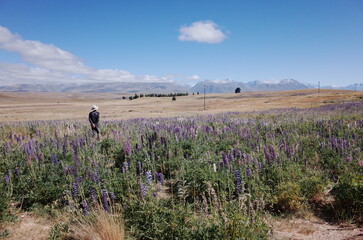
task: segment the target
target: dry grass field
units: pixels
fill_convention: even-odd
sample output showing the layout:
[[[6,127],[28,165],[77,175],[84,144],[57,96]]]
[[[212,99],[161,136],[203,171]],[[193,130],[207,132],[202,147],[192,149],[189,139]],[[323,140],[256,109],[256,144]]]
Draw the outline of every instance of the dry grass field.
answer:
[[[236,94],[206,94],[205,98],[206,108],[204,111],[204,94],[177,97],[176,101],[172,101],[171,97],[147,97],[135,99],[130,101],[127,94],[101,93],[8,93],[6,92],[0,93],[0,122],[28,121],[39,120],[87,120],[88,114],[92,105],[98,105],[103,120],[138,118],[166,117],[175,116],[189,116],[199,114],[209,114],[225,112],[246,112],[266,110],[278,108],[309,108],[342,101],[354,101],[363,98],[363,92],[359,92],[338,90],[321,90],[319,94],[316,89],[311,89],[307,90],[288,91],[278,92],[252,92]],[[127,99],[121,99],[124,95]]]

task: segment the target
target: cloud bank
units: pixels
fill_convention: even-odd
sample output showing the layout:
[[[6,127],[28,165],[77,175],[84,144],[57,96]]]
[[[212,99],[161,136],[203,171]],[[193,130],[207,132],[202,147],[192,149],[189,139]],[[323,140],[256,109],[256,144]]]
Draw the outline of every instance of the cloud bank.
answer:
[[[218,27],[219,26],[212,21],[198,21],[200,22],[195,22],[193,23],[189,26],[184,26],[180,27],[179,32],[180,32],[179,39],[181,41],[194,41],[204,43],[208,43],[212,44],[219,43],[223,42],[227,37]]]
[[[84,65],[77,57],[72,54],[61,49],[53,45],[49,44],[45,44],[37,41],[23,40],[20,36],[13,34],[6,28],[0,26],[0,49],[11,52],[18,53],[24,61],[32,64],[36,66],[44,68],[49,70],[53,70],[62,72],[71,73],[86,74],[93,70],[92,69]]]
[[[0,63],[0,85],[5,85],[21,83],[70,82],[76,83],[93,82],[172,82],[173,78],[169,76],[162,77],[147,75],[134,75],[127,71],[116,69],[97,69],[87,66],[77,57],[71,53],[63,50],[51,44],[47,44],[37,41],[25,40],[20,36],[9,31],[7,28],[0,26],[0,51],[3,50],[19,54],[23,63],[19,64]]]

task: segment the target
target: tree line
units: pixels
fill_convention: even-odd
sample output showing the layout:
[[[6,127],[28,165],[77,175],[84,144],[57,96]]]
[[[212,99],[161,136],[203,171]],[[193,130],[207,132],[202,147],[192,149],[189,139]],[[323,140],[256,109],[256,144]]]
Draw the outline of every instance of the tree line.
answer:
[[[173,99],[177,96],[186,96],[190,95],[186,92],[187,93],[174,93],[164,94],[158,93],[142,94],[137,94],[136,92],[134,96],[129,96],[129,100],[131,100],[143,97],[172,97]],[[123,98],[124,99],[126,99],[125,95]]]

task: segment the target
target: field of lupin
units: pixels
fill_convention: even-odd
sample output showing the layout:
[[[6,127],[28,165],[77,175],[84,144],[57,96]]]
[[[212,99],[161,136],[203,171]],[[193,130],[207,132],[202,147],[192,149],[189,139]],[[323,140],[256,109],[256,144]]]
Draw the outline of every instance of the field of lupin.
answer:
[[[125,227],[127,239],[269,239],[271,229],[264,219],[266,215],[286,216],[304,211],[310,211],[342,221],[363,222],[363,101],[357,102],[333,104],[311,109],[285,109],[251,113],[233,113],[203,116],[148,119],[136,119],[101,122],[102,139],[98,141],[92,134],[88,122],[54,121],[41,121],[14,123],[0,123],[0,187],[0,215],[3,221],[7,221],[12,205],[29,212],[40,208],[47,212],[73,213],[79,217],[87,218],[98,205],[109,214],[120,211]],[[72,218],[61,228],[53,229],[59,231],[59,239],[71,232]]]

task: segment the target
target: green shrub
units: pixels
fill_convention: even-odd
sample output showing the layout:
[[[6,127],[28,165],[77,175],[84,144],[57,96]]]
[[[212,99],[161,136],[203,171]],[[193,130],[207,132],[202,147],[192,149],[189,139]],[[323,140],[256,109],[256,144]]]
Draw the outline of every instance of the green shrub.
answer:
[[[337,212],[339,218],[346,219],[350,218],[357,219],[363,216],[363,176],[353,173],[348,173],[341,176],[338,183],[331,192],[335,199],[335,209]]]
[[[300,184],[301,191],[302,195],[306,200],[311,201],[317,200],[321,198],[325,187],[326,186],[326,182],[322,179],[322,175],[318,176],[314,175],[312,176],[307,176],[300,180],[299,184]]]
[[[9,213],[9,203],[10,199],[3,183],[1,183],[0,186],[0,221],[6,220],[5,219],[6,217]]]
[[[296,182],[286,181],[288,182],[282,182],[278,185],[277,190],[274,196],[273,197],[274,206],[274,210],[279,212],[280,213],[293,213],[298,211],[302,208],[302,204],[303,200],[300,185]]]

